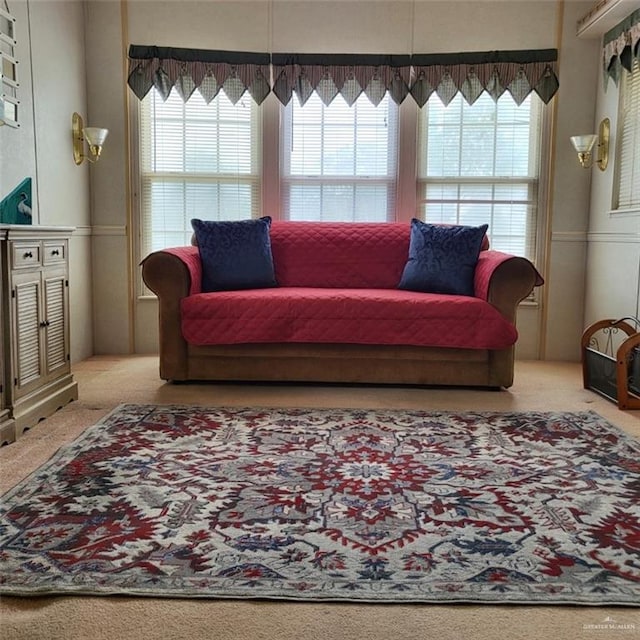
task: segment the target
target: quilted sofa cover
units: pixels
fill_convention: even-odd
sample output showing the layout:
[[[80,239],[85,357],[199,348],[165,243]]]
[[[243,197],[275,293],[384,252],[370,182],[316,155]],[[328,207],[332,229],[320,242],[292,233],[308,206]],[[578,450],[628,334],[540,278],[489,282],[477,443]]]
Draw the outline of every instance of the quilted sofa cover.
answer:
[[[475,296],[466,299],[396,290],[408,255],[410,224],[377,224],[274,222],[270,231],[278,289],[201,294],[201,260],[196,246],[177,247],[153,252],[141,262],[144,282],[158,296],[159,377],[171,381],[291,381],[474,386],[506,389],[513,384],[515,325],[518,303],[543,281],[529,260],[488,249],[486,245],[480,254],[474,277]],[[505,348],[489,347],[507,343]]]
[[[486,300],[480,269],[477,280],[477,297],[430,294],[399,290],[397,286],[407,259],[409,243],[408,224],[274,223],[271,230],[271,244],[278,287],[272,288],[204,293],[199,292],[200,267],[197,259],[191,261],[192,281],[191,295],[181,300],[182,333],[187,342],[194,345],[213,345],[259,343],[322,343],[406,345],[482,349],[502,349],[514,344],[518,337],[513,324]],[[482,263],[486,262],[489,253],[495,263],[506,255],[484,250]]]
[[[496,349],[508,347],[518,339],[516,329],[492,306],[482,299],[386,289],[362,289],[286,287],[280,288],[197,294],[182,300],[183,334],[188,343],[197,345],[282,342],[384,344]]]

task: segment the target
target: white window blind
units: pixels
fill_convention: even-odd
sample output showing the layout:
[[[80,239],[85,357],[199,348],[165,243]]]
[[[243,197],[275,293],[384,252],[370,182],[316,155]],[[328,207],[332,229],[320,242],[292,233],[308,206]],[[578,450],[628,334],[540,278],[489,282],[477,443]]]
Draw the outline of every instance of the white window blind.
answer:
[[[394,219],[397,174],[398,124],[398,107],[387,95],[376,107],[362,94],[350,108],[340,95],[326,107],[315,92],[302,107],[294,97],[284,109],[283,126],[281,132],[281,153],[282,217],[295,220],[332,221],[388,221]]]
[[[234,106],[222,91],[208,105],[196,91],[186,104],[174,91],[164,103],[154,88],[140,104],[140,132],[139,149],[141,185],[140,201],[141,257],[161,248],[190,244],[192,218],[211,220],[247,219],[260,216],[261,172],[261,139],[259,109],[253,100],[243,98]]]
[[[536,230],[542,124],[542,104],[531,94],[519,107],[507,92],[496,102],[485,92],[470,106],[459,93],[446,107],[435,95],[420,112],[418,142],[418,190],[419,216],[426,221],[477,226],[486,222],[492,248],[535,259],[536,247]]]
[[[621,106],[619,118],[619,134],[617,169],[617,198],[614,204],[616,209],[640,208],[640,65],[637,59],[633,63],[632,72],[623,74],[621,93]]]

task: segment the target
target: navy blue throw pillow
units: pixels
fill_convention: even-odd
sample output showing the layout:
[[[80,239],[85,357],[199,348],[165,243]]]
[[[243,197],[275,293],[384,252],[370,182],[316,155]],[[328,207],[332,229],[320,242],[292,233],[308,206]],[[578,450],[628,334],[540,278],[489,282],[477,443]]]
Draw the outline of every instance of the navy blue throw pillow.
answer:
[[[405,266],[398,288],[423,292],[473,296],[475,270],[483,240],[488,227],[486,224],[477,227],[463,226],[448,226],[428,224],[414,218],[411,223],[411,230],[408,262]]]
[[[202,263],[202,292],[272,287],[277,286],[274,270],[269,233],[272,218],[266,216],[255,220],[229,221],[205,221],[197,219],[191,220]]]

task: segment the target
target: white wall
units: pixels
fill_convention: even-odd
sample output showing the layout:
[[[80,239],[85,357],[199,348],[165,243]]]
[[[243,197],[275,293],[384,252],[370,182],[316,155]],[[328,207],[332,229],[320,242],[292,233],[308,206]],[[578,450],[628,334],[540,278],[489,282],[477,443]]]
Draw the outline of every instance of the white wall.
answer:
[[[581,168],[569,140],[570,135],[593,129],[597,75],[600,48],[597,40],[581,40],[576,37],[576,22],[586,13],[591,3],[565,2],[562,26],[562,45],[560,49],[560,90],[558,95],[556,128],[553,152],[551,224],[549,230],[549,259],[545,274],[546,313],[543,317],[542,349],[544,358],[558,360],[577,360],[580,356],[580,338],[582,333],[586,260],[586,237],[589,207],[590,173]]]
[[[131,97],[125,87],[126,49],[129,43],[258,51],[379,52],[399,53],[559,47],[561,88],[555,100],[554,136],[551,153],[552,169],[548,216],[549,252],[540,267],[547,281],[538,306],[523,306],[519,313],[519,356],[577,360],[584,315],[587,244],[596,264],[601,260],[592,248],[600,234],[638,232],[635,220],[600,227],[599,217],[588,228],[590,173],[578,168],[567,137],[594,128],[599,42],[575,37],[575,21],[591,8],[592,2],[542,0],[454,1],[402,0],[340,1],[310,0],[154,1],[13,0],[9,3],[15,14],[31,21],[31,38],[20,38],[21,58],[33,65],[33,88],[29,73],[23,73],[23,112],[28,114],[24,127],[16,132],[0,127],[1,159],[0,189],[28,174],[37,178],[37,214],[42,224],[70,224],[80,227],[72,243],[73,358],[91,353],[119,353],[152,351],[157,343],[156,302],[137,303],[129,286],[130,275],[138,276],[139,266],[133,263],[128,174],[127,100]],[[111,129],[101,163],[92,167],[72,165],[70,149],[70,116],[77,109],[93,124]],[[601,313],[587,292],[587,316]],[[93,313],[87,304],[93,290]],[[89,266],[94,281],[89,285]]]
[[[567,140],[576,128],[591,130],[594,114],[598,50],[596,43],[576,39],[575,23],[591,6],[591,2],[517,1],[363,1],[335,2],[320,0],[275,0],[272,5],[265,1],[229,2],[153,2],[129,0],[127,15],[128,38],[131,43],[224,49],[283,52],[334,52],[391,53],[477,51],[498,49],[559,48],[561,89],[555,100],[555,135],[550,152],[553,169],[549,201],[541,203],[544,233],[549,238],[548,253],[540,268],[548,282],[535,305],[521,305],[518,320],[519,333],[518,357],[578,360],[583,317],[585,268],[589,196],[589,177],[577,167]],[[146,300],[132,306],[137,317],[135,341],[138,351],[155,351],[157,342],[155,302]]]
[[[38,193],[38,185],[36,169],[35,131],[33,113],[33,94],[30,59],[29,18],[27,2],[12,2],[10,8],[12,16],[16,18],[15,29],[17,44],[15,54],[18,61],[18,80],[20,84],[19,98],[20,102],[19,109],[20,127],[16,129],[8,126],[0,126],[0,198],[9,193],[26,177],[32,177],[32,197],[34,224],[39,220]]]
[[[140,272],[132,258],[128,182],[126,51],[128,43],[261,51],[400,53],[559,47],[560,57],[560,90],[556,98],[551,173],[547,260],[540,266],[547,282],[539,306],[521,306],[519,356],[577,360],[581,329],[598,318],[640,314],[637,297],[640,253],[640,216],[611,214],[614,163],[604,172],[580,169],[567,139],[572,134],[593,131],[604,115],[612,120],[612,153],[616,144],[618,90],[611,82],[605,94],[599,74],[599,37],[587,39],[576,37],[576,21],[591,9],[593,2],[542,0],[452,1],[362,0],[338,1],[312,0],[215,0],[190,1],[116,0],[9,0],[9,9],[15,17],[20,75],[21,128],[0,127],[0,197],[28,175],[33,179],[34,220],[35,224],[75,226],[71,247],[72,361],[94,354],[154,350],[157,343],[156,303],[136,304],[128,282]],[[110,128],[107,146],[99,165],[76,167],[71,158],[70,132],[72,111],[79,111],[89,123]]]
[[[0,197],[10,191],[25,177],[32,176],[33,183],[34,224],[77,227],[70,244],[71,361],[81,360],[93,354],[93,342],[89,193],[89,170],[86,163],[78,168],[73,162],[71,144],[71,117],[75,110],[86,116],[84,21],[84,3],[71,0],[9,0],[10,13],[16,18],[17,54],[19,69],[20,128],[0,127]]]
[[[610,79],[605,92],[601,67],[597,85],[597,102],[593,131],[597,132],[597,125],[605,116],[611,120],[610,158],[608,168],[603,172],[596,168],[591,169],[592,176],[588,241],[584,323],[585,327],[598,320],[628,316],[640,317],[640,302],[638,294],[640,287],[640,209],[622,214],[611,210],[614,196],[615,160],[619,137],[617,132],[619,89]]]
[[[91,177],[92,205],[91,209],[94,300],[94,350],[95,354],[116,353],[128,353],[133,351],[131,298],[129,287],[131,264],[129,251],[128,174],[127,120],[126,116],[123,29],[120,13],[120,2],[110,1],[86,2],[86,37],[91,46],[87,47],[87,88],[90,118],[110,130],[103,154]]]

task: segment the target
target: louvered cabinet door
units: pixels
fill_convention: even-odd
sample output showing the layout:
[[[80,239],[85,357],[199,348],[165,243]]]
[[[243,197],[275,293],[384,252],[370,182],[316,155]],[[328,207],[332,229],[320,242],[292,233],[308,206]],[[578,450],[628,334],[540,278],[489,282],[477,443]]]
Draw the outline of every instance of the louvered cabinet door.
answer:
[[[5,323],[7,316],[3,308],[4,294],[3,290],[4,284],[4,262],[0,259],[0,368],[0,446],[11,443],[15,440],[15,431],[14,422],[10,416],[7,389],[7,382],[6,373],[9,368],[5,366],[4,359],[6,351],[5,340],[10,333],[8,327]]]
[[[44,327],[41,302],[42,281],[40,271],[13,274],[11,297],[13,309],[11,314],[13,341],[13,378],[14,392],[16,397],[23,395],[39,385],[44,374],[43,331]]]
[[[56,376],[62,370],[66,371],[70,369],[67,320],[66,318],[68,284],[65,272],[51,273],[45,271],[43,281],[44,316],[42,321],[44,332],[44,364],[46,368],[45,372],[47,376]]]

